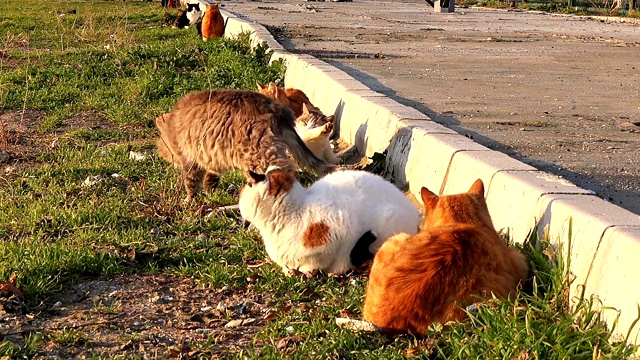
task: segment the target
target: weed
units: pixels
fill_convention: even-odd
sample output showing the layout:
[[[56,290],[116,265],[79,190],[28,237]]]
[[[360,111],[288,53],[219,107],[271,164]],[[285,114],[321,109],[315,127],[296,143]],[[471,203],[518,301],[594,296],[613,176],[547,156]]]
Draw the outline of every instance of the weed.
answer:
[[[77,330],[68,329],[64,329],[54,333],[50,335],[51,340],[55,342],[56,344],[64,346],[76,346],[85,345],[90,343],[89,337],[83,333]]]

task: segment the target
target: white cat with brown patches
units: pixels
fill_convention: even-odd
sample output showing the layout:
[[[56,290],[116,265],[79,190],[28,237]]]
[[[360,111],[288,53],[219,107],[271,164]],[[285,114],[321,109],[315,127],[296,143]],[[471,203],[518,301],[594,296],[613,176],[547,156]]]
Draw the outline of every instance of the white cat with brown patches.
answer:
[[[388,238],[396,234],[406,232],[414,235],[418,230],[420,215],[416,208],[399,189],[381,177],[364,171],[340,171],[327,175],[306,189],[288,172],[271,167],[266,174],[257,174],[250,171],[248,184],[241,190],[239,204],[241,215],[258,229],[262,237],[269,257],[288,273],[293,269],[304,272],[321,270],[332,273],[343,273],[356,268],[372,256]]]

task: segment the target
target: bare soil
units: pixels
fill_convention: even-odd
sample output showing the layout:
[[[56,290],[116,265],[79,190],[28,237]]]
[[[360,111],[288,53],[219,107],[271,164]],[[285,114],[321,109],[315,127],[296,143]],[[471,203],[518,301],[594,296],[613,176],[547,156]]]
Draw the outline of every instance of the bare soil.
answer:
[[[89,357],[98,354],[108,358],[114,356],[137,356],[141,358],[226,358],[254,342],[253,336],[259,327],[271,318],[275,318],[275,310],[268,307],[270,299],[268,294],[254,291],[250,286],[245,291],[233,291],[225,287],[217,289],[198,286],[192,279],[163,275],[136,275],[128,274],[115,277],[90,279],[80,282],[58,300],[49,301],[36,308],[26,309],[21,313],[18,299],[0,299],[0,333],[2,337],[20,344],[28,334],[39,333],[44,334],[46,357],[63,359]],[[199,344],[196,349],[191,344]]]
[[[577,17],[518,11],[501,11],[473,8],[458,8],[451,14],[435,14],[424,1],[412,0],[394,1],[360,0],[349,2],[309,2],[264,0],[260,1],[241,0],[226,3],[226,10],[245,15],[266,26],[285,47],[293,52],[311,54],[347,72],[371,88],[428,115],[435,121],[471,137],[478,142],[543,170],[558,174],[580,186],[594,191],[601,197],[640,215],[640,26],[637,22],[623,23]]]

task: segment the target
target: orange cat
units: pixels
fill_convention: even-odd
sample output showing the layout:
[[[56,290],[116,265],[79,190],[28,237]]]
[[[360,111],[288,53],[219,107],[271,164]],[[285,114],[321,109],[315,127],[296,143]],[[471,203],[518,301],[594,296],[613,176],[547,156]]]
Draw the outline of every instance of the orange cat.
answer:
[[[261,83],[257,83],[260,93],[277,100],[291,109],[296,117],[303,115],[303,106],[306,105],[311,111],[315,110],[320,111],[316,107],[312,105],[306,94],[302,90],[291,88],[284,89],[277,86],[274,82],[270,82],[268,86],[262,85]]]
[[[207,42],[210,38],[214,38],[223,37],[226,25],[226,24],[222,15],[219,10],[220,1],[219,3],[213,4],[207,4],[206,9],[204,13],[202,21],[199,28],[199,33],[201,34],[203,41]]]
[[[271,82],[266,86],[258,82],[257,85],[260,93],[266,96],[276,100],[283,104],[285,106],[291,108],[289,100],[286,94],[284,89],[279,87],[273,82]],[[297,118],[299,115],[294,112],[294,114]]]
[[[309,99],[306,94],[302,90],[292,88],[288,88],[284,90],[285,94],[288,99],[290,104],[289,107],[293,110],[296,117],[302,116],[303,112],[303,104],[310,108],[317,109],[311,103]]]
[[[399,234],[385,242],[374,258],[364,304],[363,317],[377,326],[385,333],[394,334],[408,331],[417,335],[424,334],[429,325],[434,322],[459,321],[465,317],[464,307],[490,297],[492,293],[499,297],[505,298],[515,291],[520,281],[527,277],[528,267],[525,257],[514,248],[508,248],[494,228],[484,197],[484,186],[481,180],[477,180],[467,193],[447,196],[438,196],[423,187],[421,193],[425,208],[425,217],[420,232],[415,235]]]

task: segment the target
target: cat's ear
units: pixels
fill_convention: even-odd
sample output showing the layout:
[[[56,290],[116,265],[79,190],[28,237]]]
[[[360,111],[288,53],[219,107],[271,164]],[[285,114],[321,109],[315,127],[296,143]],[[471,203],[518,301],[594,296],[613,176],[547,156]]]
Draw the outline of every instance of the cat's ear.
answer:
[[[329,115],[331,116],[326,117],[326,121],[330,123],[333,123],[335,119],[335,116],[333,115]]]
[[[276,168],[272,170],[268,170],[266,175],[268,179],[268,193],[274,197],[278,197],[280,194],[288,192],[292,187],[296,179],[292,175],[280,168]]]
[[[278,89],[277,85],[273,82],[270,82],[269,85],[269,89],[272,93],[277,94]]]
[[[310,113],[308,107],[307,108],[306,103],[303,103],[303,115],[309,115]]]
[[[323,125],[323,127],[322,134],[325,135],[330,134],[333,129],[333,123],[329,122]]]
[[[421,197],[425,206],[425,209],[431,209],[435,208],[439,198],[438,195],[435,194],[429,190],[425,187],[422,187],[421,192]]]
[[[251,181],[252,181],[255,183],[257,183],[265,181],[267,178],[268,177],[264,174],[259,174],[249,170],[248,173]]]
[[[481,179],[477,179],[471,187],[468,192],[468,193],[478,195],[482,197],[484,197],[484,185],[482,180]]]
[[[257,86],[259,90],[263,90],[267,88],[268,87],[259,82],[256,82]]]

